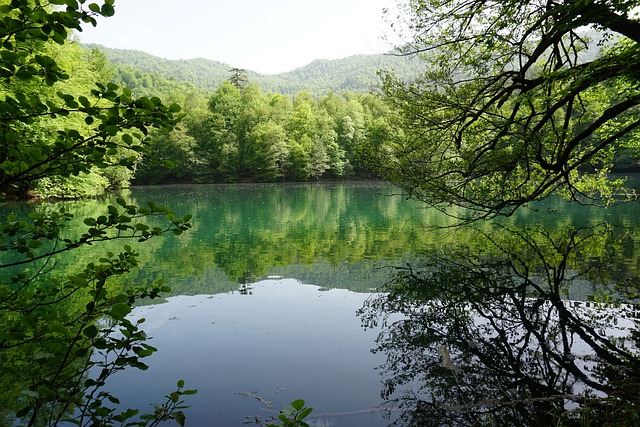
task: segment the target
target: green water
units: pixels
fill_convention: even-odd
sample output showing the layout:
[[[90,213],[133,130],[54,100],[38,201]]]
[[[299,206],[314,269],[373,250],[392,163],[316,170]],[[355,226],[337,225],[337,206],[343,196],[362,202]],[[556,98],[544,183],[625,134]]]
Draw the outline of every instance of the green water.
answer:
[[[417,202],[408,201],[391,186],[381,183],[364,183],[341,184],[180,186],[136,188],[123,195],[127,203],[143,205],[148,201],[167,206],[179,214],[193,213],[193,229],[179,237],[167,236],[138,245],[128,242],[138,249],[143,265],[132,280],[140,282],[163,277],[172,286],[174,295],[213,294],[235,290],[242,284],[275,275],[300,278],[327,288],[341,288],[367,292],[379,285],[387,274],[375,267],[391,264],[410,256],[429,238],[426,225],[450,221],[435,212],[426,210]],[[111,195],[97,200],[20,204],[5,207],[5,211],[25,217],[30,210],[44,212],[65,208],[79,219],[69,226],[68,235],[78,234],[85,227],[80,219],[89,216],[96,217],[104,212],[107,204],[115,204],[116,195]],[[124,242],[101,244],[57,258],[60,268],[77,269],[109,250],[116,251]]]
[[[466,231],[444,228],[455,223],[454,219],[406,198],[395,187],[379,182],[357,182],[341,184],[224,185],[148,187],[135,188],[123,195],[128,203],[142,205],[148,201],[168,206],[178,214],[193,213],[193,229],[179,237],[167,236],[137,246],[143,265],[132,280],[139,282],[164,278],[172,285],[174,295],[212,294],[237,290],[241,285],[272,276],[296,278],[326,288],[341,288],[359,292],[368,292],[380,286],[389,276],[389,270],[377,268],[392,265],[403,265],[424,249],[435,246],[468,243],[469,235]],[[539,225],[551,231],[567,227],[588,227],[607,222],[630,229],[637,229],[640,222],[640,205],[636,202],[605,209],[568,204],[558,198],[519,211],[514,217],[500,220],[507,227],[531,227]],[[80,219],[103,214],[106,204],[115,204],[115,195],[95,200],[9,205],[3,211],[25,216],[30,210],[49,211],[63,207]],[[78,268],[93,260],[96,255],[110,250],[117,251],[119,244],[104,244],[57,259],[61,267]],[[633,240],[627,240],[625,249],[617,258],[618,262],[628,265],[637,264],[638,254]],[[76,234],[85,226],[79,221],[67,231],[70,236]],[[494,233],[489,223],[477,227],[485,233]]]

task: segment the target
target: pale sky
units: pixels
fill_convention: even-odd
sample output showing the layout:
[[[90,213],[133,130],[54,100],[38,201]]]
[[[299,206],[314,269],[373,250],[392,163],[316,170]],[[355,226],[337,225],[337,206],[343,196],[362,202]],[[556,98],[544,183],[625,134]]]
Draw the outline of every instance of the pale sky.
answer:
[[[166,59],[188,59],[200,57],[219,61],[234,67],[270,74],[288,71],[305,65],[316,59],[337,59],[356,54],[379,54],[390,50],[393,46],[381,39],[384,34],[391,36],[392,31],[383,18],[383,7],[393,8],[396,0],[184,0],[115,0],[116,16],[99,20],[97,28],[85,25],[84,31],[78,34],[81,42],[102,44],[107,47],[140,50]]]

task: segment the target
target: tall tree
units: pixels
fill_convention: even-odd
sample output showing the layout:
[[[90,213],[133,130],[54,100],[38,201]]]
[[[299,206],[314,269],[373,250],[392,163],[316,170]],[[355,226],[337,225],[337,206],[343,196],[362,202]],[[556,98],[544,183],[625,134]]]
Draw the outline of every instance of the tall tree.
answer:
[[[228,81],[238,89],[242,89],[249,84],[247,75],[247,71],[245,69],[237,68],[233,68],[229,70],[230,74]]]
[[[288,139],[285,131],[283,127],[271,120],[265,122],[259,123],[253,128],[248,137],[251,145],[251,162],[249,166],[254,176],[261,181],[274,181],[284,178],[288,166],[289,148]]]
[[[555,192],[584,203],[606,200],[621,190],[622,183],[606,179],[615,153],[620,147],[632,147],[637,154],[640,122],[640,88],[637,70],[640,65],[640,26],[635,9],[640,5],[639,1],[506,1],[462,0],[430,1],[408,0],[400,5],[402,20],[395,25],[406,30],[411,41],[401,49],[404,54],[419,54],[427,60],[427,68],[423,78],[408,84],[388,73],[384,78],[384,91],[390,103],[397,109],[401,135],[379,151],[378,162],[381,171],[387,178],[408,190],[412,196],[440,208],[450,204],[469,208],[460,214],[463,221],[509,214],[527,202],[544,198]]]
[[[241,92],[229,82],[224,82],[213,94],[209,101],[209,109],[211,114],[203,117],[191,131],[196,141],[195,152],[205,170],[200,174],[205,182],[210,177],[229,182],[237,181],[240,168],[241,157],[240,156],[242,139],[240,135],[242,106]]]

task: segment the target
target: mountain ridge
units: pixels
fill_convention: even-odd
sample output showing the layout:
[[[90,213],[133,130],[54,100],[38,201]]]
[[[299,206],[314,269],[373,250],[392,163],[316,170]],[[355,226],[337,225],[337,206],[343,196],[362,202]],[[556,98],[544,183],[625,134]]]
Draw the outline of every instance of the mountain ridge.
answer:
[[[288,71],[276,74],[264,74],[250,70],[245,70],[249,82],[257,84],[264,91],[291,95],[303,91],[307,91],[316,96],[321,96],[331,91],[336,92],[350,91],[355,92],[365,92],[374,91],[379,85],[378,71],[383,70],[394,70],[397,76],[403,79],[413,79],[420,74],[422,60],[418,58],[393,55],[389,54],[356,54],[340,59],[317,59],[304,66]],[[232,66],[219,61],[203,58],[181,59],[165,59],[139,50],[119,49],[110,48],[97,44],[81,44],[87,51],[96,48],[103,52],[112,64],[117,66],[132,67],[150,73],[156,73],[168,78],[174,78],[179,81],[192,83],[195,87],[211,91],[216,89],[221,83],[229,78]]]

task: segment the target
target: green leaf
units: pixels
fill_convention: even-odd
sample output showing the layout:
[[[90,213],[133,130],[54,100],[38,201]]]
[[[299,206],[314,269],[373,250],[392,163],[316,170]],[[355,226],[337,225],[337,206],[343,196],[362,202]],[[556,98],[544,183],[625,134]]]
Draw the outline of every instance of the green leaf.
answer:
[[[20,409],[22,410],[17,411],[15,416],[19,419],[27,415],[31,410],[31,406],[27,406],[27,407]],[[34,392],[34,393],[38,394],[35,392]]]
[[[83,107],[88,108],[91,106],[90,101],[84,96],[80,96],[79,95],[78,100]]]
[[[132,145],[134,142],[132,136],[129,134],[123,134],[121,137],[124,143],[128,145]]]
[[[115,136],[119,131],[121,129],[117,126],[113,125],[107,125],[105,128],[106,133],[111,136]]]
[[[51,353],[44,352],[42,353],[37,353],[33,356],[35,360],[49,359],[52,355]]]
[[[109,315],[116,320],[122,320],[131,312],[131,308],[128,304],[122,303],[118,303],[113,306],[109,312]]]
[[[313,410],[313,408],[305,408],[305,409],[301,411],[298,415],[298,419],[301,420],[305,418],[310,415]]]
[[[125,411],[115,416],[114,415],[114,420],[118,422],[122,423],[128,419],[132,418],[140,412],[138,410],[130,409],[129,409]]]
[[[98,335],[98,330],[96,326],[94,325],[89,325],[83,330],[83,334],[88,338],[93,338]]]
[[[180,427],[184,427],[186,419],[186,418],[183,412],[182,411],[178,411],[173,414],[173,418]]]
[[[102,13],[105,17],[109,17],[114,15],[115,14],[115,10],[113,6],[110,4],[104,3],[101,9]]]
[[[304,400],[299,399],[292,402],[291,403],[291,407],[292,407],[297,410],[301,410],[304,408],[305,402]]]
[[[114,404],[120,404],[120,400],[113,396],[110,395],[106,396],[109,401],[110,402]]]

